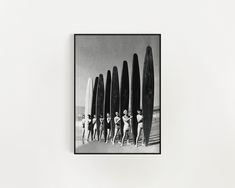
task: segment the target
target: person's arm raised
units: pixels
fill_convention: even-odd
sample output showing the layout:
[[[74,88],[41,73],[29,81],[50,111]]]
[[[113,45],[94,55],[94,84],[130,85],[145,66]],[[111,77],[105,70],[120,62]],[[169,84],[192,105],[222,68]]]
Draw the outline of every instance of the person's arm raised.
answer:
[[[115,122],[117,123],[122,119],[118,118],[119,119]]]
[[[133,118],[133,116],[129,115],[131,116],[127,119],[129,120]]]

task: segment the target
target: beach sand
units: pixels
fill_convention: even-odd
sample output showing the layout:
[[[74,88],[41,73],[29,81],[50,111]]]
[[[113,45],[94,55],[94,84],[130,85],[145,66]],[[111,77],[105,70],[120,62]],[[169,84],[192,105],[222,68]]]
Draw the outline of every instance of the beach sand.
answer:
[[[121,147],[119,143],[116,141],[114,145],[110,142],[106,144],[105,142],[104,144],[104,139],[101,140],[101,142],[95,141],[94,143],[93,141],[82,143],[82,134],[81,123],[79,122],[76,123],[76,153],[159,153],[160,148],[160,142],[159,123],[159,119],[158,119],[154,121],[153,120],[149,143],[148,146],[142,146],[141,143],[141,137],[139,143],[139,147],[136,147],[133,145],[131,133],[130,136],[131,136],[130,141],[130,145],[127,145],[126,139],[124,144],[125,145]]]

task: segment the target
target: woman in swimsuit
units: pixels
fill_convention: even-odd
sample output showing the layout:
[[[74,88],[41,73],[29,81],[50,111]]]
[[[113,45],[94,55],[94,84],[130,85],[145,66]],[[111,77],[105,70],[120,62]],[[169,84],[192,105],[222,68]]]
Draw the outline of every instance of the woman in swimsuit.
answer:
[[[88,114],[87,125],[88,123],[88,129],[87,142],[89,142],[89,140],[91,132],[92,124],[91,120],[91,116],[92,115]],[[92,141],[92,138],[91,139]]]
[[[95,114],[92,120],[93,128],[93,141],[95,141],[95,137],[97,134],[97,139],[98,141],[97,127],[96,119],[96,115]]]
[[[137,116],[138,128],[138,132],[136,140],[136,145],[134,146],[138,147],[138,142],[140,135],[143,131],[143,119],[142,110],[138,110],[137,113],[138,113]],[[144,145],[144,136],[142,133],[142,145]]]
[[[81,121],[82,127],[82,143],[84,144],[85,128],[85,115],[82,115],[82,123]]]
[[[125,137],[128,133],[130,129],[130,122],[129,121],[132,117],[133,116],[128,116],[127,110],[125,110],[123,111],[124,117],[123,115],[122,119],[124,123],[123,132],[123,136],[121,146],[123,146]],[[127,142],[128,144],[129,142],[129,135],[128,134]]]
[[[106,122],[107,120],[106,128],[107,126],[107,133],[106,142],[107,144],[110,136],[110,134],[111,124],[110,126],[111,122],[111,118],[109,113],[107,113],[107,117]]]
[[[120,119],[119,114],[120,113],[116,112],[115,113],[116,116],[114,117],[115,131],[115,132],[112,143],[113,145],[115,143],[115,139],[117,135],[118,131],[119,132],[121,128],[121,117]]]
[[[100,115],[100,120],[99,118],[100,122],[99,134],[100,132],[99,136],[99,140],[101,143],[101,138],[104,131],[104,119],[102,115]]]

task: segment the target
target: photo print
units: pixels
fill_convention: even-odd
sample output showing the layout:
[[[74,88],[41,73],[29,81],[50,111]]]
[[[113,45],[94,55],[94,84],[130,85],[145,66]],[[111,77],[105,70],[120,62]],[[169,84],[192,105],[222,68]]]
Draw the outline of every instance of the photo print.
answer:
[[[74,80],[75,91],[74,98],[74,154],[161,154],[161,34],[74,34],[74,67],[75,71]]]

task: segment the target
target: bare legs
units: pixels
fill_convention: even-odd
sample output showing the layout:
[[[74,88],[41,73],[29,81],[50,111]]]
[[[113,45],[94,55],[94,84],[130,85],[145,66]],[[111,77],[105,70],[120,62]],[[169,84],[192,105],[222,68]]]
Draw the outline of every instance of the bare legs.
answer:
[[[101,143],[101,138],[103,133],[103,129],[101,127],[99,134],[99,140]]]
[[[90,137],[91,132],[92,131],[88,130],[87,142],[88,142]],[[91,139],[92,141],[92,138]]]
[[[141,132],[142,134],[142,145],[144,145],[144,141],[143,128],[139,126],[138,127],[138,132],[136,140],[136,145],[134,146],[138,147],[138,142]]]
[[[119,132],[120,129],[116,128],[115,131],[115,132],[112,143],[114,144],[115,142],[116,137],[118,132]]]
[[[85,128],[82,128],[82,142],[84,145],[84,140],[85,132]]]
[[[110,129],[107,129],[107,133],[106,142],[107,144],[110,136]]]
[[[123,146],[125,138],[126,134],[127,136],[127,143],[129,143],[129,135],[128,131],[130,130],[124,130],[124,134],[123,134],[121,146]]]
[[[95,142],[95,137],[97,133],[97,128],[95,127],[94,126],[93,133],[94,131],[93,135],[93,139]],[[98,140],[98,136],[97,134],[97,138]]]

